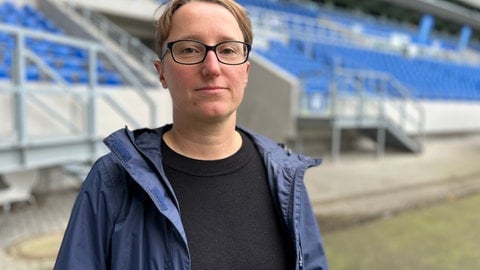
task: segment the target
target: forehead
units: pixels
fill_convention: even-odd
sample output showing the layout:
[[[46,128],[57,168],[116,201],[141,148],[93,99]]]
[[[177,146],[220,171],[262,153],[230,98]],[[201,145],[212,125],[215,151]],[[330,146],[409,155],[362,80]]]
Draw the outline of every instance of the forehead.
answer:
[[[169,40],[182,39],[199,39],[202,41],[207,41],[211,39],[216,39],[216,41],[227,40],[239,40],[243,41],[243,36],[239,25],[232,13],[224,7],[219,4],[199,1],[194,1],[188,3],[181,7],[173,14]]]

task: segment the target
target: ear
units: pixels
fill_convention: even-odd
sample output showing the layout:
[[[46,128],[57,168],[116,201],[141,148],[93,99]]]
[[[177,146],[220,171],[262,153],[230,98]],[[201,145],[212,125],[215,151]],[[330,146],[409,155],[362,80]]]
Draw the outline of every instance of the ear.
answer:
[[[164,75],[164,71],[163,62],[162,64],[161,60],[155,60],[154,63],[154,65],[158,75],[159,75],[159,80],[161,83],[163,88],[167,89],[168,88]]]
[[[246,64],[246,73],[245,86],[247,85],[249,76],[250,68],[251,66],[249,60]]]

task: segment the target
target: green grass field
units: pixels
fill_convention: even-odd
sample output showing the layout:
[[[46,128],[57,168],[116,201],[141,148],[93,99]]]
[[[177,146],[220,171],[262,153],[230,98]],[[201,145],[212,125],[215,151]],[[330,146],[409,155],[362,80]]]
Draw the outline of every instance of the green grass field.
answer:
[[[331,270],[381,270],[385,269],[402,270],[467,270],[480,269],[480,195],[474,195],[457,201],[447,202],[426,208],[409,211],[388,219],[379,220],[366,224],[324,234],[324,240],[328,259]]]

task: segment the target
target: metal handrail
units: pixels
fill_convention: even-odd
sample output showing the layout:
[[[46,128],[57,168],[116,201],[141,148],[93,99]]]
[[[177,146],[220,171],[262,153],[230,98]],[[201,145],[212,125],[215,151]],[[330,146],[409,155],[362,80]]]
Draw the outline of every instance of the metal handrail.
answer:
[[[341,25],[330,20],[326,20],[321,18],[314,18],[306,16],[279,11],[275,11],[270,9],[253,6],[247,6],[250,17],[255,26],[253,30],[259,30],[265,27],[270,31],[263,31],[261,35],[268,35],[275,36],[279,33],[283,33],[290,37],[294,37],[305,41],[316,42],[321,42],[329,44],[360,45],[364,44],[383,43],[388,44],[388,39],[377,37],[365,37],[356,33],[349,28]]]
[[[340,24],[331,19],[327,19],[321,16],[316,18],[258,7],[259,6],[247,6],[255,31],[261,32],[261,36],[276,39],[283,38],[287,40],[292,37],[309,42],[318,42],[346,47],[350,46],[380,49],[388,51],[394,51],[403,53],[410,45],[422,52],[417,56],[413,54],[413,57],[427,57],[439,59],[457,59],[460,61],[476,64],[480,63],[480,56],[472,50],[465,50],[461,52],[435,48],[431,50],[429,45],[413,43],[400,47],[392,45],[392,41],[390,37],[384,37],[377,35],[361,33],[356,32],[353,27]]]
[[[354,93],[349,92],[344,98],[360,98],[356,116],[359,121],[364,120],[367,116],[365,110],[365,104],[370,101],[378,101],[378,116],[377,120],[386,119],[399,128],[405,131],[410,124],[414,128],[414,133],[418,134],[420,139],[424,131],[425,114],[424,109],[418,100],[412,99],[409,89],[390,74],[383,72],[367,70],[360,70],[341,68],[336,68],[334,72],[334,81],[336,82],[343,78],[350,80],[349,84],[353,81],[377,80],[385,85],[378,88],[378,94],[368,96],[365,89],[356,85],[352,85]],[[337,86],[334,88],[335,94],[332,103],[337,103],[342,97],[341,93],[345,91]],[[337,109],[332,112],[333,117],[342,117],[341,112]],[[396,113],[401,117],[396,121],[391,115]],[[386,85],[392,86],[387,92]],[[393,107],[395,103],[398,103],[398,108]],[[390,108],[394,111],[388,110]]]
[[[72,3],[66,2],[68,7],[69,8],[81,16],[88,23],[89,23],[99,30],[103,36],[107,37],[123,50],[132,56],[147,70],[152,70],[152,60],[159,58],[151,49],[146,46],[137,38],[131,35],[126,31],[116,25],[100,13],[94,12],[86,8],[82,8],[81,6],[76,6]]]
[[[27,102],[34,102],[37,108],[61,125],[67,128],[68,132],[80,137],[88,138],[93,143],[99,135],[96,129],[96,104],[99,99],[105,100],[110,107],[129,122],[133,122],[133,127],[138,128],[140,121],[136,121],[135,114],[126,110],[112,99],[109,91],[98,91],[97,78],[97,60],[101,57],[107,60],[121,75],[124,80],[141,99],[150,113],[149,118],[149,123],[152,127],[156,125],[157,106],[147,94],[145,89],[140,82],[129,69],[110,52],[98,43],[75,38],[30,30],[14,26],[0,24],[0,31],[11,35],[16,41],[14,52],[12,71],[12,82],[5,87],[9,90],[3,93],[12,93],[14,108],[13,117],[15,140],[10,143],[21,152],[28,151],[28,146],[36,139],[29,132],[29,124],[27,112]],[[88,69],[89,83],[84,86],[85,92],[75,91],[57,72],[44,62],[41,56],[37,55],[26,47],[27,38],[46,41],[59,44],[72,46],[87,51],[89,56]],[[62,95],[66,97],[72,97],[75,105],[84,108],[85,129],[83,133],[78,126],[67,121],[74,121],[58,111],[54,104],[48,104],[36,97],[47,94]],[[33,62],[42,74],[46,75],[50,80],[45,87],[33,86],[26,81],[27,61]]]
[[[335,68],[334,77],[330,85],[328,93],[325,97],[328,101],[329,106],[326,105],[324,114],[331,119],[332,135],[332,157],[333,161],[337,161],[340,153],[340,140],[341,129],[346,127],[375,129],[377,145],[376,149],[377,157],[383,156],[385,151],[386,137],[387,130],[393,133],[411,150],[415,152],[421,152],[424,137],[425,121],[425,112],[419,101],[411,98],[408,89],[389,74],[375,71],[346,69],[337,67]],[[362,81],[365,82],[369,79],[378,79],[380,84],[376,93],[368,92],[362,85]],[[368,106],[373,107],[375,115],[367,114],[366,107]],[[408,129],[408,124],[412,125],[414,136],[411,135]],[[342,79],[346,80],[345,84],[339,85]],[[397,120],[393,117],[395,113],[399,115]],[[395,108],[394,103],[398,103],[398,107]],[[392,88],[386,89],[389,84]],[[408,110],[407,105],[411,105]]]

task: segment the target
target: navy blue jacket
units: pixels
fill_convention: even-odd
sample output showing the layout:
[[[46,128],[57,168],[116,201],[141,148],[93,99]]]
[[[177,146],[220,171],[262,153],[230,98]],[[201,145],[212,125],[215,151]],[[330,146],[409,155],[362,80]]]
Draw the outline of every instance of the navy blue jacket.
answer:
[[[178,203],[172,188],[167,179],[162,164],[162,157],[158,146],[162,135],[169,127],[165,126],[157,129],[144,129],[133,131],[122,129],[112,134],[104,140],[111,152],[97,160],[82,186],[74,205],[54,269],[61,270],[142,269],[157,269],[186,270],[190,269],[190,259],[186,236],[177,207]],[[324,250],[320,234],[303,181],[304,174],[307,168],[321,164],[320,160],[314,159],[289,151],[267,138],[249,131],[241,129],[253,139],[266,165],[270,188],[276,205],[295,245],[296,255],[296,269],[328,269]]]

